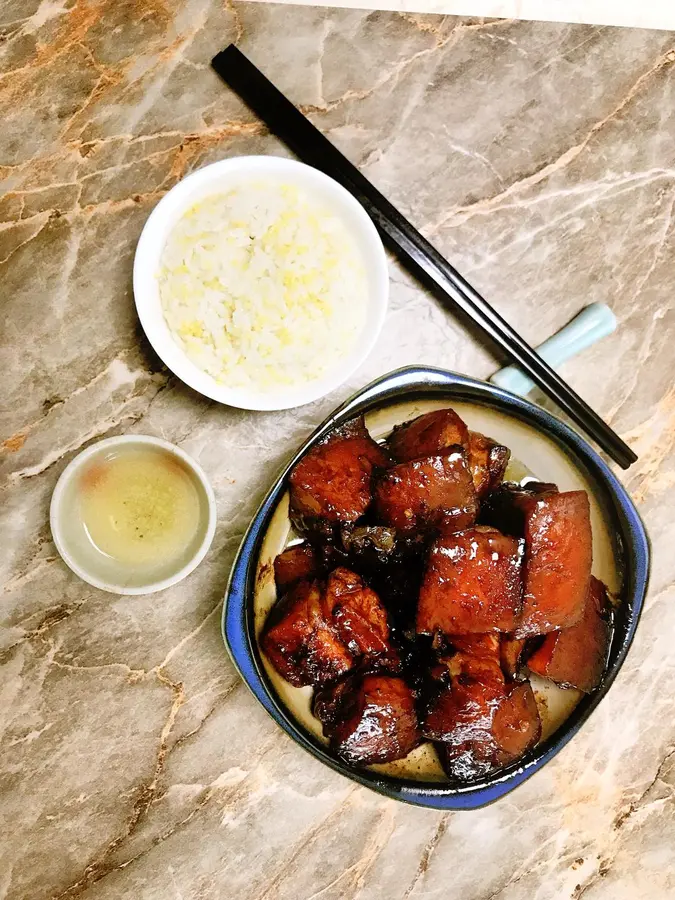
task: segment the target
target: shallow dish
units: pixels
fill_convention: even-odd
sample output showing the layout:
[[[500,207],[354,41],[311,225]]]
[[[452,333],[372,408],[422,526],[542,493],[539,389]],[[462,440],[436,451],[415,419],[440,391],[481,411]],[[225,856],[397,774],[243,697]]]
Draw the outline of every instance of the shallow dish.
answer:
[[[225,642],[244,680],[269,713],[299,744],[336,771],[383,794],[414,804],[442,809],[466,809],[482,806],[508,793],[547,762],[571,739],[607,692],[622,665],[633,638],[647,587],[650,558],[646,531],[628,494],[598,454],[577,434],[546,411],[499,388],[439,369],[413,367],[399,370],[371,384],[332,414],[298,451],[272,487],[251,524],[234,563],[225,601],[222,626]],[[557,690],[553,692],[554,704],[541,742],[517,763],[481,781],[459,787],[448,784],[421,753],[404,767],[400,763],[357,769],[347,765],[329,751],[309,710],[309,689],[293,689],[272,671],[258,649],[258,635],[275,595],[271,562],[289,538],[287,476],[292,467],[323,434],[349,419],[364,413],[370,433],[377,439],[389,433],[394,425],[429,409],[452,405],[469,425],[505,443],[522,466],[540,479],[557,482],[561,490],[586,489],[590,498],[594,545],[593,572],[620,596],[607,670],[600,688],[588,696]]]
[[[136,307],[143,328],[154,349],[169,369],[193,389],[214,400],[240,408],[262,410],[279,410],[303,405],[322,397],[342,384],[369,354],[381,330],[387,306],[389,285],[387,260],[382,243],[373,223],[357,200],[338,183],[316,169],[294,160],[271,156],[248,156],[226,159],[201,168],[182,180],[162,198],[147,220],[137,246],[134,263],[133,284]],[[158,279],[161,257],[170,232],[187,209],[200,200],[231,189],[247,181],[266,178],[280,179],[304,190],[342,220],[358,246],[364,261],[367,279],[367,306],[363,328],[351,349],[344,357],[340,365],[313,381],[289,386],[270,394],[223,384],[195,365],[173,338],[162,311]]]
[[[53,538],[58,551],[71,570],[86,582],[100,589],[117,594],[136,595],[157,592],[178,583],[194,570],[207,553],[214,536],[217,516],[214,493],[203,469],[194,459],[178,447],[160,438],[140,435],[122,435],[98,441],[73,459],[60,476],[52,496],[50,508],[50,524]],[[124,566],[95,547],[79,514],[77,501],[78,481],[88,467],[109,459],[121,450],[146,450],[149,448],[165,455],[188,476],[193,485],[198,505],[198,522],[195,534],[183,553],[170,562],[160,558],[155,565],[143,567]]]

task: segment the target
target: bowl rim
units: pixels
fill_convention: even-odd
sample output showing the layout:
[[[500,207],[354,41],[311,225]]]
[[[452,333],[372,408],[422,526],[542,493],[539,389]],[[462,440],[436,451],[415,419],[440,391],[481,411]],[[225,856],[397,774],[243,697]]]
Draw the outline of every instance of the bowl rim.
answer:
[[[225,645],[244,682],[276,722],[300,745],[335,771],[386,796],[419,806],[445,810],[473,809],[487,805],[515,789],[556,755],[582,727],[607,693],[626,658],[638,624],[648,584],[650,568],[650,547],[648,535],[631,497],[600,455],[574,430],[546,410],[499,387],[446,370],[423,366],[400,368],[372,382],[332,412],[296,452],[277,477],[252,520],[233,563],[222,612],[221,629]],[[621,609],[625,619],[623,636],[615,629],[609,665],[599,689],[583,698],[561,727],[519,761],[485,780],[464,786],[407,780],[351,767],[341,761],[298,724],[276,696],[262,665],[253,629],[252,602],[258,556],[267,525],[286,488],[286,479],[293,466],[325,433],[346,420],[401,400],[435,394],[484,405],[510,414],[545,433],[574,459],[575,464],[594,479],[619,526],[616,536],[624,557],[623,603]]]
[[[246,155],[229,157],[201,167],[183,178],[162,197],[146,220],[136,246],[133,268],[133,291],[136,310],[146,337],[161,360],[178,378],[194,390],[210,399],[237,408],[266,411],[294,408],[316,401],[338,388],[369,356],[384,324],[389,298],[389,276],[387,256],[380,236],[372,220],[355,197],[340,184],[318,169],[294,159],[272,155]],[[288,173],[308,188],[319,185],[358,221],[359,244],[369,271],[368,307],[372,313],[372,319],[360,334],[357,344],[328,376],[268,397],[261,393],[219,384],[214,378],[194,364],[173,339],[167,328],[156,325],[155,316],[158,293],[156,278],[162,251],[173,224],[210,183],[214,185],[213,193],[219,193],[218,182],[224,178],[274,177]],[[345,215],[338,209],[334,213],[339,216]]]
[[[199,565],[210,548],[215,532],[217,517],[215,494],[204,470],[196,460],[178,446],[158,437],[146,435],[127,434],[115,436],[97,441],[75,456],[60,475],[51,497],[49,518],[52,537],[58,552],[68,567],[85,582],[106,592],[124,595],[140,595],[158,592],[179,583]],[[171,576],[139,586],[126,586],[100,579],[81,566],[70,552],[62,537],[62,503],[65,491],[75,475],[89,459],[108,448],[132,444],[138,444],[156,447],[179,458],[196,477],[207,500],[208,518],[203,539],[188,562]]]

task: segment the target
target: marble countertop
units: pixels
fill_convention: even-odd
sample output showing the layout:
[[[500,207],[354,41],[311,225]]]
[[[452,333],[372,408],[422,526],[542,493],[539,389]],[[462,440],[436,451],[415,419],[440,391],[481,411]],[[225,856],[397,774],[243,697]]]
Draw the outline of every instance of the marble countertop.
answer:
[[[0,687],[0,899],[159,900],[418,900],[664,900],[675,896],[675,529],[670,503],[675,482],[674,312],[672,278],[675,261],[675,40],[665,32],[197,0],[178,2],[6,0],[0,13],[0,311],[1,662]],[[619,317],[619,331],[567,365],[563,374],[641,455],[624,478],[648,525],[655,553],[651,590],[635,643],[615,686],[584,730],[553,762],[504,801],[472,813],[444,814],[404,806],[356,786],[318,764],[273,724],[241,683],[222,646],[218,622],[228,570],[244,529],[277,468],[333,406],[374,377],[402,364],[424,362],[484,378],[499,364],[392,263],[391,308],[377,349],[346,386],[318,403],[286,413],[245,413],[206,402],[169,376],[142,338],[131,293],[132,255],[143,223],[162,194],[190,169],[235,154],[285,152],[208,68],[210,57],[234,39],[449,257],[531,342],[537,344],[593,300],[607,301]],[[97,438],[125,432],[161,435],[196,456],[213,481],[220,518],[213,549],[187,581],[157,596],[119,597],[94,590],[74,577],[56,555],[48,527],[49,496],[61,471],[78,450]]]
[[[336,6],[360,9],[385,9],[411,13],[425,13],[448,14],[459,16],[476,16],[590,24],[599,24],[640,28],[675,30],[675,5],[669,0],[337,0],[280,0],[280,2],[298,3],[314,6]]]

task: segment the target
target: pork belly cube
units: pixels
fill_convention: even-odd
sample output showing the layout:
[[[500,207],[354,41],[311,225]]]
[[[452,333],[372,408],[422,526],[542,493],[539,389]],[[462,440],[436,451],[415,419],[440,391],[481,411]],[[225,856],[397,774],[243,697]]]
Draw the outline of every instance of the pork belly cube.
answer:
[[[502,669],[506,677],[512,680],[518,675],[521,659],[526,642],[525,639],[519,639],[515,638],[511,635],[502,635],[500,647],[500,660]]]
[[[449,686],[453,679],[461,678],[464,682],[468,678],[494,682],[500,685],[505,685],[505,678],[500,665],[500,634],[490,634],[451,635],[445,638],[436,631],[432,644],[432,664],[428,667],[426,680],[422,682],[423,687],[422,694],[427,697],[435,695],[443,687]]]
[[[546,633],[573,625],[581,618],[590,583],[592,556],[592,537],[588,496],[584,490],[531,496],[519,500],[525,511],[524,597],[522,617],[514,632],[514,637],[521,638]]]
[[[522,619],[514,633],[515,638],[524,638],[571,626],[581,616],[590,578],[592,543],[589,502],[585,491],[559,492],[553,484],[531,482],[524,486],[506,484],[490,495],[481,510],[480,520],[500,528],[506,533],[525,537],[524,584],[524,601]]]
[[[362,516],[372,500],[371,481],[375,467],[385,467],[390,463],[387,454],[369,435],[362,416],[347,423],[332,431],[308,452],[296,465],[290,475],[290,513],[292,521],[301,529],[331,533],[337,523],[350,523]]]
[[[431,670],[431,676],[442,683],[448,684],[450,680],[461,675],[484,678],[492,678],[504,684],[504,676],[500,663],[500,635],[496,633],[484,634],[452,635],[447,638],[450,645],[449,651],[440,655],[437,663]]]
[[[397,462],[405,462],[438,454],[442,450],[458,445],[467,448],[469,444],[469,431],[462,419],[451,409],[441,409],[420,416],[395,428],[387,443],[393,457]]]
[[[326,686],[315,694],[313,713],[322,721],[324,735],[328,738],[330,746],[340,757],[350,764],[363,765],[389,762],[403,758],[419,744],[420,736],[413,692],[402,678],[386,674],[370,674],[349,678],[335,685]]]
[[[405,533],[428,527],[436,527],[444,531],[458,531],[475,523],[478,508],[473,484],[463,450],[456,449],[446,453],[395,465],[377,479],[375,487],[375,513],[378,521],[396,528]]]
[[[377,594],[364,584],[360,576],[345,567],[340,567],[330,574],[326,587],[325,606],[326,612],[330,615],[340,639],[353,655],[362,658],[365,663],[394,668],[399,664],[398,655],[391,642],[389,624],[386,610]]]
[[[491,727],[495,709],[505,695],[504,682],[490,676],[482,678],[464,674],[466,676],[453,678],[450,683],[440,689],[428,705],[422,720],[421,729],[423,737],[429,740],[456,744],[475,741],[482,746],[491,744]]]
[[[528,660],[530,670],[557,683],[563,687],[571,687],[586,692],[593,691],[600,683],[606,663],[611,635],[609,616],[609,604],[605,585],[595,577],[591,577],[590,587],[582,617],[576,624],[568,628],[550,633],[545,638],[543,643]]]
[[[503,685],[506,681],[500,665],[499,656],[486,654],[478,655],[459,651],[452,656],[441,659],[446,667],[451,680],[461,677],[465,679],[472,678],[484,681],[489,681]]]
[[[458,534],[441,536],[431,547],[420,594],[417,616],[417,633],[433,634],[436,630],[449,635],[497,632],[512,632],[518,620],[522,603],[521,563],[522,559],[522,542],[485,526],[478,526]]]
[[[496,633],[451,635],[447,638],[454,650],[459,653],[481,659],[500,660],[500,635]]]
[[[280,596],[294,584],[301,580],[312,580],[320,574],[320,563],[314,550],[309,544],[304,542],[287,548],[274,559],[274,566],[275,582],[278,596]]]
[[[492,732],[497,749],[497,762],[501,767],[518,759],[539,741],[542,730],[542,726],[534,693],[529,682],[508,685],[505,696],[496,709],[493,721]]]
[[[327,615],[322,595],[323,589],[319,581],[302,581],[297,583],[271,611],[261,638],[261,647],[276,670],[292,685],[298,687],[329,682],[348,672],[353,666],[353,656],[341,639],[331,617]]]
[[[509,449],[480,433],[469,431],[468,462],[477,496],[481,499],[500,485],[503,479],[511,454]]]
[[[505,694],[504,678],[493,664],[481,670],[469,656],[458,660],[455,656],[454,661],[459,670],[436,694],[428,705],[422,718],[421,729],[423,737],[436,742],[436,748],[443,767],[451,778],[466,781],[488,773],[495,768],[492,723],[496,709]]]
[[[344,674],[358,664],[362,667],[394,669],[400,665],[400,658],[391,640],[387,613],[377,594],[365,585],[357,574],[345,568],[339,568],[330,574],[326,583],[299,581],[272,610],[265,627],[261,641],[262,648],[279,673],[294,686],[326,683]]]
[[[558,492],[556,484],[537,482],[528,482],[525,486],[508,482],[502,484],[485,498],[480,510],[479,523],[495,527],[503,533],[518,537],[524,537],[527,505],[532,498]]]
[[[430,706],[422,724],[423,736],[436,741],[436,749],[446,773],[452,780],[469,781],[490,774],[518,759],[540,739],[541,724],[535,698],[528,682],[506,685],[497,679],[463,676],[452,680],[451,686],[443,689]]]

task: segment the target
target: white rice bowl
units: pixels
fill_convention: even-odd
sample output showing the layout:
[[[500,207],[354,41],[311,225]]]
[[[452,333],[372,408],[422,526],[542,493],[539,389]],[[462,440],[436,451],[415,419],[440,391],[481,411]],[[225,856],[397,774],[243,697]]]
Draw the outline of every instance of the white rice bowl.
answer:
[[[222,384],[263,393],[325,377],[352,351],[365,326],[368,300],[368,286],[364,257],[343,221],[299,187],[279,179],[256,179],[199,200],[184,213],[170,232],[162,253],[158,282],[162,311],[173,339],[196,366]]]

